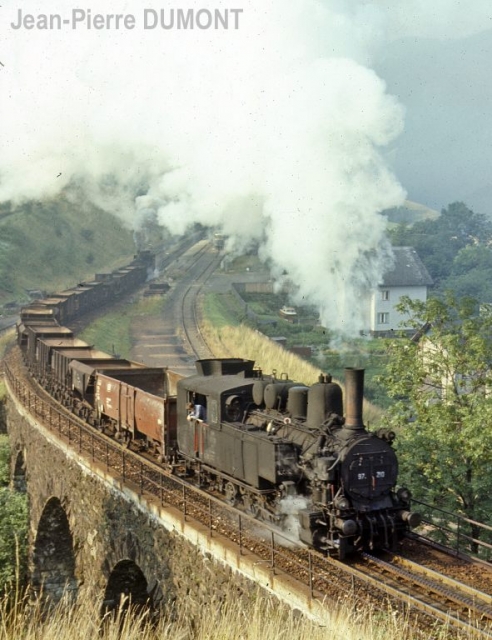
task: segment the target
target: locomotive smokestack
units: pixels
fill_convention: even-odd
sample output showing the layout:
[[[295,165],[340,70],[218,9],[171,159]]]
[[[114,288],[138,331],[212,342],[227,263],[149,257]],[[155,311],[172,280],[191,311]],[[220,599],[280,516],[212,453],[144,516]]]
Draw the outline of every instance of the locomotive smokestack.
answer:
[[[345,423],[344,428],[354,430],[364,429],[362,416],[364,381],[364,369],[357,369],[347,368],[345,371]]]

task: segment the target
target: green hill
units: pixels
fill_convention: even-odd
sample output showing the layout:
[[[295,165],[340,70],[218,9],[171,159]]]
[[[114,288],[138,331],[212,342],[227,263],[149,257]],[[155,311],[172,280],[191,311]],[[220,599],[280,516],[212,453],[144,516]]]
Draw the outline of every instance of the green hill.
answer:
[[[403,224],[411,225],[418,221],[429,219],[434,219],[439,217],[440,213],[423,205],[407,200],[402,206],[389,209],[383,212],[387,217],[389,222],[395,224],[405,223]]]
[[[33,202],[17,207],[3,205],[0,209],[0,305],[13,301],[24,302],[28,300],[26,289],[40,289],[51,292],[72,286],[76,281],[93,277],[97,271],[105,271],[125,263],[135,252],[132,232],[124,227],[121,220],[91,205],[77,206],[62,197],[50,202]]]

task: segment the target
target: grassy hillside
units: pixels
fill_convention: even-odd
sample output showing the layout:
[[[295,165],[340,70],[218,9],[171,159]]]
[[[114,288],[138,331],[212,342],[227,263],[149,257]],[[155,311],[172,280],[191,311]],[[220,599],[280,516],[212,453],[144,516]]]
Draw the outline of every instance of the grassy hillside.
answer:
[[[71,286],[76,280],[92,277],[99,270],[105,270],[110,266],[124,263],[134,252],[133,234],[115,217],[90,205],[82,207],[74,205],[63,198],[50,202],[34,202],[15,208],[5,206],[0,209],[0,306],[12,300],[27,301],[26,289],[41,289],[52,291]]]
[[[387,217],[390,224],[400,224],[402,223],[410,225],[418,221],[426,219],[436,219],[440,214],[440,212],[429,208],[421,204],[406,200],[402,206],[389,209],[384,212]]]

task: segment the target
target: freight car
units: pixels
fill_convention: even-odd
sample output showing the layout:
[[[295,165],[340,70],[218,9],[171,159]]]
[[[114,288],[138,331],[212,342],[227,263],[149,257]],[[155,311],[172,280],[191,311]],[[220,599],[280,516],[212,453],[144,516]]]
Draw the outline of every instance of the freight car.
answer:
[[[164,368],[153,368],[105,353],[75,337],[69,329],[56,325],[31,325],[19,325],[22,335],[19,339],[27,366],[32,376],[59,402],[93,426],[128,443],[132,441],[153,452],[162,462],[166,451],[174,450],[176,417],[175,400],[171,395],[177,387],[172,374],[166,375]],[[27,335],[27,343],[22,339]]]
[[[40,300],[34,302],[21,310],[20,319],[21,330],[18,329],[19,343],[25,342],[26,338],[22,329],[28,321],[37,320],[53,320],[62,325],[72,321],[91,310],[97,309],[110,302],[117,300],[147,281],[153,274],[155,267],[155,255],[149,251],[140,251],[130,264],[107,274],[96,274],[93,281],[80,283],[75,287]]]
[[[55,398],[94,426],[140,450],[150,451],[174,473],[178,472],[203,488],[221,493],[228,502],[261,519],[282,524],[287,503],[294,499],[303,506],[298,511],[300,539],[310,546],[345,558],[348,553],[362,549],[395,548],[405,532],[419,523],[419,515],[411,511],[409,490],[402,488],[396,490],[398,462],[391,444],[394,434],[386,432],[368,433],[362,422],[363,370],[346,370],[346,417],[344,419],[342,389],[327,376],[321,376],[317,384],[307,387],[286,379],[263,375],[250,360],[233,359],[197,360],[197,375],[184,378],[167,370],[149,367],[100,352],[56,327],[50,328],[61,333],[56,337],[43,325],[29,328],[36,345],[26,350],[26,359],[32,372]],[[192,417],[187,408],[190,403],[201,404],[207,414],[203,420]]]

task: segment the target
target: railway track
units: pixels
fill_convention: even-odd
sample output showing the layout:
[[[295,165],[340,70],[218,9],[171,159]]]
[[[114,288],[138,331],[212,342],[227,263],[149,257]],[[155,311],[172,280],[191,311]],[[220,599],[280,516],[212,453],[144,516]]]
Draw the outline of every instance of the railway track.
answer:
[[[187,342],[192,352],[195,359],[202,359],[214,357],[214,355],[204,337],[200,327],[200,321],[198,315],[198,299],[203,287],[217,268],[221,258],[218,254],[213,255],[211,260],[209,254],[205,254],[206,258],[205,266],[201,264],[197,260],[196,266],[200,265],[200,272],[195,268],[196,275],[191,283],[184,292],[181,303],[181,324]]]
[[[41,422],[82,456],[103,466],[124,483],[140,493],[157,497],[161,504],[180,510],[184,518],[193,518],[207,527],[210,535],[221,535],[238,545],[239,553],[253,553],[272,573],[283,572],[309,589],[311,597],[357,606],[369,604],[385,612],[389,609],[407,613],[418,628],[424,629],[422,637],[432,637],[426,633],[436,622],[449,629],[448,637],[473,638],[492,638],[492,597],[484,592],[399,556],[386,560],[367,555],[354,565],[348,565],[297,545],[276,527],[259,522],[249,515],[233,509],[222,501],[158,465],[152,460],[96,431],[53,401],[50,396],[27,377],[18,352],[13,351],[6,368],[8,380],[14,393],[29,411]],[[197,311],[198,296],[221,258],[204,242],[191,251],[184,267],[185,273],[173,290],[173,319],[180,317],[180,329],[194,358],[204,358],[213,356],[200,332]]]
[[[132,351],[132,358],[151,366],[163,366],[184,375],[192,375],[195,371],[194,363],[197,357],[210,358],[212,354],[201,332],[198,319],[197,302],[203,287],[219,264],[221,257],[208,241],[202,240],[180,257],[179,262],[168,267],[166,277],[172,280],[172,288],[166,295],[165,308],[160,316],[140,320],[135,332],[135,344]]]
[[[492,596],[469,586],[450,577],[396,554],[385,559],[365,553],[353,567],[356,571],[361,572],[369,579],[385,590],[389,595],[396,594],[414,608],[424,611],[433,618],[469,634],[480,633],[481,637],[492,637]]]
[[[307,587],[312,597],[345,603],[350,602],[352,606],[371,604],[376,609],[407,611],[420,629],[429,629],[436,621],[456,631],[456,637],[491,638],[492,596],[397,556],[388,561],[368,555],[355,565],[348,565],[297,545],[276,527],[258,521],[247,514],[236,510],[204,491],[92,428],[66,410],[62,410],[50,397],[27,378],[18,351],[14,350],[10,354],[6,367],[7,376],[13,392],[37,419],[68,444],[80,455],[100,464],[137,492],[157,497],[163,505],[176,508],[187,518],[192,518],[208,527],[210,535],[221,535],[238,545],[240,553],[252,553],[274,573],[283,572]]]

